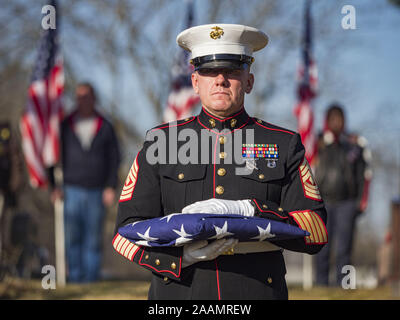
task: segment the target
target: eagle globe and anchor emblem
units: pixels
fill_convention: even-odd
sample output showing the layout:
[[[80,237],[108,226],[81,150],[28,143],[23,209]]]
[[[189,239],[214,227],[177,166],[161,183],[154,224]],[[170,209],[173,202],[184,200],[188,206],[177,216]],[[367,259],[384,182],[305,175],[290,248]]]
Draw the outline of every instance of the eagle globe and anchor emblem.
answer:
[[[224,33],[223,29],[217,26],[211,28],[213,31],[210,32],[210,37],[215,40],[220,38],[220,37],[225,34]]]

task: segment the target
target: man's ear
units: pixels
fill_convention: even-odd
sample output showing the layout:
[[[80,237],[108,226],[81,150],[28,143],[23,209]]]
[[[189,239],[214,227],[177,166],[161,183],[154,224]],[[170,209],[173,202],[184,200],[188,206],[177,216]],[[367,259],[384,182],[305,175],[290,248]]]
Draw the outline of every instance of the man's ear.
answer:
[[[191,75],[192,86],[196,94],[200,93],[199,92],[198,87],[198,78],[197,78],[198,76],[196,72],[193,72]]]
[[[255,81],[254,75],[251,73],[250,72],[246,83],[246,86],[245,91],[248,95],[251,92],[254,84],[254,79]]]

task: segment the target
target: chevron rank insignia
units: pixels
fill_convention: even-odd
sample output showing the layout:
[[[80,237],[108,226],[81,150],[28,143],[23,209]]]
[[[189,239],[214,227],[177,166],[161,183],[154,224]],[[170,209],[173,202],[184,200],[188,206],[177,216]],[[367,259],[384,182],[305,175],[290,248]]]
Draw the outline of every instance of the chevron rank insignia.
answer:
[[[328,242],[328,236],[325,224],[324,223],[318,214],[313,211],[307,211],[290,212],[289,214],[292,216],[300,228],[310,233],[310,235],[305,237],[306,244],[324,244]]]
[[[123,256],[132,262],[135,255],[139,249],[139,246],[136,245],[127,239],[123,237],[117,233],[117,234],[114,238],[112,243],[115,250]]]
[[[311,168],[310,167],[308,161],[304,158],[302,163],[299,167],[300,176],[303,189],[305,197],[318,201],[322,201],[322,200],[318,187],[312,174]]]
[[[136,183],[139,166],[138,163],[138,157],[137,155],[131,167],[128,175],[125,181],[120,197],[119,202],[121,202],[131,200]]]

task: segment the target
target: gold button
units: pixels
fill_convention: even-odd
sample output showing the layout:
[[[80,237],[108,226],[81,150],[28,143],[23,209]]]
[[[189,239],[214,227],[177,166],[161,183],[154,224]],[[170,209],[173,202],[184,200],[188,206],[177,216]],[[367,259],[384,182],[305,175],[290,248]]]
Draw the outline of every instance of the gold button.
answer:
[[[258,123],[262,123],[262,120],[258,119],[257,121]]]
[[[191,118],[187,118],[183,121],[189,121],[190,119]]]
[[[220,168],[217,170],[217,174],[220,176],[224,176],[226,174],[226,170],[224,168]]]
[[[155,262],[156,265],[160,265],[160,260],[158,259],[156,259]]]
[[[171,264],[171,268],[174,270],[175,270],[177,266],[176,265],[174,262]]]
[[[261,206],[265,209],[268,209],[268,206],[265,204],[264,204]]]
[[[147,253],[145,256],[146,261],[147,260],[149,259],[149,255]]]
[[[166,282],[168,281],[168,277],[165,276],[163,279],[165,283]]]
[[[178,179],[181,180],[184,178],[184,174],[183,173],[179,173],[181,174],[178,174]]]
[[[259,179],[262,180],[265,178],[264,174],[259,174]]]
[[[223,255],[234,255],[234,248],[230,248],[230,249],[224,252]]]
[[[236,125],[237,121],[236,119],[231,119],[231,120],[230,124],[233,129]]]
[[[222,136],[219,138],[219,140],[220,144],[224,144],[226,141],[226,137]]]
[[[216,189],[217,194],[222,195],[224,192],[224,187],[222,186],[217,186]]]
[[[215,120],[211,118],[212,119],[209,119],[210,126],[213,128],[217,125],[216,124]]]
[[[282,212],[283,210],[284,209],[280,207],[279,206],[278,211]]]
[[[272,278],[270,277],[268,277],[267,281],[270,285],[272,282]]]
[[[220,159],[224,159],[226,156],[227,155],[226,152],[220,152],[219,157]]]

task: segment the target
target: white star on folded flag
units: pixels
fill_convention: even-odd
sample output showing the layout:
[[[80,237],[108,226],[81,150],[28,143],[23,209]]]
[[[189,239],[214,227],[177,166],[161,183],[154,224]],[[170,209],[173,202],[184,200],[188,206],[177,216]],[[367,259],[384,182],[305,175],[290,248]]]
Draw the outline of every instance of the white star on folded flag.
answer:
[[[226,220],[222,228],[217,227],[219,226],[214,225],[215,231],[216,231],[216,235],[208,239],[219,239],[224,238],[224,237],[229,235],[233,235],[234,234],[227,231],[228,225]]]
[[[187,238],[192,235],[187,233],[186,233],[184,229],[184,225],[182,223],[180,231],[178,230],[173,229],[173,231],[179,235],[180,237],[176,239],[175,243],[177,246],[184,243],[190,242],[193,239]]]
[[[131,224],[132,227],[136,225],[135,224],[142,222],[139,220],[140,221],[136,221]]]
[[[142,245],[148,245],[148,241],[155,241],[159,239],[157,238],[152,237],[149,235],[150,229],[152,227],[148,227],[148,228],[144,234],[137,232],[138,236],[145,240],[146,241],[142,241],[142,240],[136,242],[137,244]]]
[[[259,239],[259,241],[262,241],[266,239],[275,237],[275,234],[270,233],[271,230],[271,226],[270,222],[266,228],[266,229],[261,228],[263,227],[257,226],[259,233],[259,235],[255,237],[251,238],[252,239]]]
[[[160,217],[160,221],[165,219],[167,220],[167,224],[171,218],[176,215],[178,215],[181,213],[173,213],[171,214],[170,214],[161,218]]]

